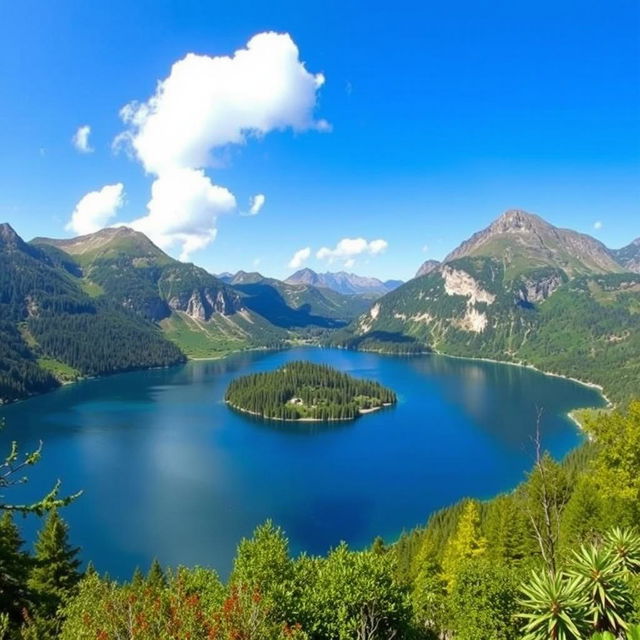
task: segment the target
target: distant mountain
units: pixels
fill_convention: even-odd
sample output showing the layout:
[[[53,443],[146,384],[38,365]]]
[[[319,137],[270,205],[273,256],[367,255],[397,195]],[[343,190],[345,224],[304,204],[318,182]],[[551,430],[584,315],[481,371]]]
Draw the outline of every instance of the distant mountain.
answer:
[[[440,266],[440,262],[436,260],[430,259],[422,263],[417,272],[415,277],[419,277],[427,275],[433,271]]]
[[[618,250],[612,250],[611,253],[614,259],[623,266],[626,270],[637,273],[640,273],[640,237],[625,247]]]
[[[222,272],[218,274],[214,274],[216,278],[217,278],[223,282],[229,284],[233,278],[233,274],[229,272]]]
[[[289,284],[305,284],[318,287],[328,288],[345,295],[355,295],[360,294],[381,296],[398,287],[403,282],[398,280],[390,280],[383,282],[376,278],[364,277],[342,271],[334,273],[328,272],[320,274],[308,268],[304,268],[294,273],[284,281]]]
[[[94,297],[78,276],[80,267],[60,250],[53,246],[43,248],[25,243],[8,224],[0,224],[0,403],[47,390],[66,380],[85,375],[96,375],[145,367],[170,365],[184,360],[184,356],[176,346],[163,337],[158,327],[106,297]]]
[[[378,300],[346,329],[335,334],[332,343],[347,347],[391,351],[436,351],[455,355],[530,362],[544,369],[587,379],[604,385],[614,398],[628,397],[640,376],[640,326],[637,319],[640,306],[640,276],[626,273],[600,242],[586,235],[552,226],[537,216],[520,211],[508,211],[484,230],[473,235],[427,274],[412,280]]]

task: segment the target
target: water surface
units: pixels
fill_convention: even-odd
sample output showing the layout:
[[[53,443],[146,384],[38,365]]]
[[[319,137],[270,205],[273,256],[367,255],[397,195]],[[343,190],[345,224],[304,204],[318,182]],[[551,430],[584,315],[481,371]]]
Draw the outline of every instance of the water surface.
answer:
[[[63,512],[72,529],[72,540],[99,569],[119,578],[128,578],[135,566],[147,567],[153,557],[170,566],[204,564],[228,573],[237,541],[269,517],[286,530],[294,550],[320,554],[343,539],[356,547],[367,545],[378,534],[391,541],[403,530],[425,522],[428,514],[465,496],[485,498],[515,487],[531,464],[537,409],[543,408],[542,427],[544,446],[559,458],[579,443],[581,435],[565,413],[579,406],[603,406],[599,392],[573,382],[513,366],[435,356],[400,357],[329,349],[311,349],[239,354],[220,361],[197,361],[175,368],[130,373],[86,381],[1,409],[7,424],[0,445],[16,438],[25,446],[35,446],[41,438],[45,444],[42,462],[32,471],[30,485],[11,491],[16,500],[43,492],[57,476],[68,493],[83,489],[85,495]],[[375,379],[396,391],[399,404],[351,422],[324,426],[314,423],[269,423],[228,409],[222,401],[227,384],[237,375],[274,369],[294,358],[326,363],[350,374]],[[27,537],[32,537],[35,517],[25,521]]]

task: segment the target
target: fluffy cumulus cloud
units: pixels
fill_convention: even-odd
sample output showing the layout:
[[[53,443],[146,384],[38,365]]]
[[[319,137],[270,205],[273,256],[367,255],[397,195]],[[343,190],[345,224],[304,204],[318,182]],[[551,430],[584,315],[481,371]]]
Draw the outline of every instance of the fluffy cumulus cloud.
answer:
[[[346,267],[352,267],[355,263],[356,257],[362,255],[376,255],[382,253],[388,247],[388,243],[384,239],[368,240],[361,238],[342,238],[333,249],[327,247],[323,247],[317,251],[316,257],[321,260],[326,260],[330,263],[336,261],[342,261]]]
[[[290,268],[298,269],[308,260],[311,254],[311,247],[305,247],[295,252],[288,264]]]
[[[324,82],[323,74],[311,74],[300,60],[298,48],[289,35],[270,32],[255,35],[245,47],[228,56],[187,55],[173,65],[167,78],[158,83],[155,93],[145,102],[131,102],[119,112],[127,128],[113,142],[119,148],[123,146],[141,163],[146,172],[155,176],[148,215],[134,222],[136,227],[147,229],[153,239],[164,245],[181,244],[183,255],[204,246],[215,236],[216,216],[235,207],[235,197],[227,190],[213,184],[202,169],[215,165],[215,152],[231,144],[243,144],[251,137],[259,137],[275,130],[325,130],[330,127],[325,121],[314,119],[317,92]],[[250,213],[257,214],[264,203],[265,195],[259,194],[252,199]],[[182,185],[195,190],[179,195],[175,191]],[[159,200],[166,195],[172,198],[166,204]]]
[[[83,125],[78,128],[76,132],[72,138],[72,142],[74,146],[79,152],[84,153],[89,153],[93,152],[93,148],[91,147],[89,142],[89,138],[91,131],[91,127],[88,125]]]
[[[117,211],[124,203],[124,188],[122,182],[111,185],[106,185],[102,189],[87,193],[77,204],[65,229],[80,234],[92,233],[104,227],[116,215]]]
[[[262,208],[266,200],[265,194],[257,194],[251,198],[250,201],[249,215],[257,215]]]
[[[154,181],[151,191],[151,199],[147,205],[148,211],[147,215],[127,224],[151,237],[161,246],[167,249],[177,246],[181,249],[180,260],[187,260],[190,253],[204,247],[215,237],[216,230],[213,224],[218,215],[234,210],[236,206],[235,196],[227,189],[213,184],[202,170],[186,169],[182,168],[164,172]]]

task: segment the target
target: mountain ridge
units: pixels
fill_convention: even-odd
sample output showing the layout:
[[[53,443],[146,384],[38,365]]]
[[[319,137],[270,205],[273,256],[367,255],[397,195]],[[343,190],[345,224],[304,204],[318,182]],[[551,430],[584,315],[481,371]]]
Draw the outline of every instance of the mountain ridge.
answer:
[[[290,275],[284,282],[290,284],[308,284],[314,286],[332,289],[346,295],[366,294],[375,295],[382,295],[396,288],[403,281],[397,280],[388,280],[384,282],[377,278],[361,276],[343,271],[318,273],[309,268],[303,268]]]

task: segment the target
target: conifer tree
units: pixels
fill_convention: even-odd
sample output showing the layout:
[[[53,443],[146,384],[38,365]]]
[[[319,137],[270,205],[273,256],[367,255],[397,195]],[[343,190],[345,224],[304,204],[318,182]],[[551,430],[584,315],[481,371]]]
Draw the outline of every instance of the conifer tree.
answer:
[[[81,576],[78,570],[80,563],[78,556],[79,549],[72,547],[69,542],[68,535],[68,527],[57,511],[52,510],[38,536],[35,546],[34,565],[28,581],[29,587],[36,595],[41,613],[53,615],[69,596],[73,594]]]
[[[484,554],[486,550],[486,540],[481,534],[478,504],[472,500],[467,500],[457,526],[455,534],[449,541],[445,549],[442,563],[443,569],[443,576],[450,589],[455,581],[456,573],[461,569],[465,562]]]
[[[22,550],[23,542],[10,512],[5,512],[0,519],[0,611],[7,614],[14,622],[19,619],[21,610],[28,604],[28,594],[26,585],[29,569],[29,558]]]
[[[162,589],[166,587],[166,578],[163,570],[158,560],[154,559],[150,567],[146,580],[147,586],[153,589]]]

